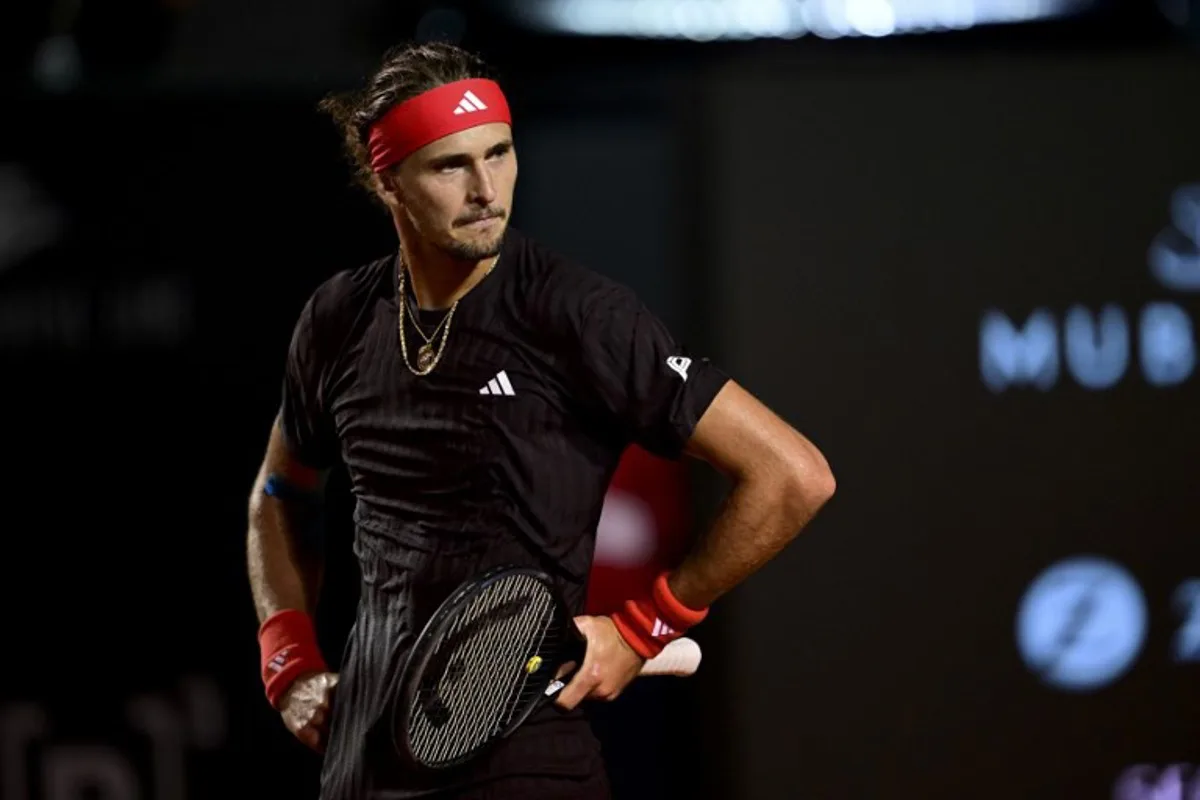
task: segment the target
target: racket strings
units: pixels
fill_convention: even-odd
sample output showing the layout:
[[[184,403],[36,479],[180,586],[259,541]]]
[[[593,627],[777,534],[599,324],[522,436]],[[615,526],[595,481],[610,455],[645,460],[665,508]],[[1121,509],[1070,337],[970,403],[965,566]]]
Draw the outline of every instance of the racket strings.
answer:
[[[461,707],[451,709],[452,725],[445,732],[440,747],[435,747],[432,756],[437,760],[455,757],[457,748],[473,749],[503,727],[504,718],[496,719],[498,709],[503,702],[512,669],[519,668],[529,650],[523,646],[510,654],[509,646],[522,639],[528,640],[529,636],[521,636],[524,628],[529,635],[535,633],[540,609],[528,601],[522,614],[503,617],[500,624],[495,624],[480,635],[471,639],[465,649],[469,652],[457,654],[466,662],[466,679],[476,691],[463,693]],[[513,580],[492,598],[480,596],[464,616],[466,620],[478,614],[485,615],[524,595],[529,600],[528,593],[537,589],[537,584],[527,577]],[[454,627],[461,628],[471,623],[463,621]]]
[[[517,683],[503,712],[503,724],[507,725],[524,709],[532,702],[539,700],[543,694],[541,687],[543,680],[531,685],[531,679],[536,675],[545,679],[545,672],[526,670],[522,674],[521,680]],[[560,661],[556,653],[546,653],[546,642],[559,642],[562,636],[561,627],[552,616],[540,630],[530,629],[531,637],[536,637],[536,643],[531,641],[527,644],[526,651],[556,667]]]
[[[433,755],[439,759],[450,755],[447,750],[455,744],[470,748],[482,743],[494,731],[495,725],[488,724],[504,694],[504,674],[506,647],[528,623],[520,614],[506,617],[502,623],[486,629],[480,637],[471,639],[466,647],[467,653],[458,653],[466,662],[466,680],[471,682],[470,688],[475,690],[463,695],[464,707],[451,711],[453,723],[439,751]],[[523,581],[515,580],[492,604],[482,599],[476,600],[474,611],[485,613],[497,607],[503,607],[507,601],[515,599],[525,587],[518,585]]]
[[[467,754],[500,732],[539,692],[529,689],[531,657],[538,654],[544,641],[556,641],[552,596],[545,585],[530,575],[517,575],[498,581],[470,600],[443,636],[430,658],[432,685],[421,685],[409,721],[409,739],[414,756],[426,763],[443,763]]]

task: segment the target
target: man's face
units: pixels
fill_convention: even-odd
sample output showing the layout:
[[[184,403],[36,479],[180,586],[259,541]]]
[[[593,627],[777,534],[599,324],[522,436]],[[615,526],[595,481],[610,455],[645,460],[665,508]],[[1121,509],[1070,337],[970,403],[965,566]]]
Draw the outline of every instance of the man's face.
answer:
[[[401,211],[423,239],[455,258],[466,261],[486,259],[498,255],[511,210],[517,172],[517,161],[509,125],[502,123],[490,123],[453,134],[430,144],[413,153],[402,162],[394,173],[395,199]]]

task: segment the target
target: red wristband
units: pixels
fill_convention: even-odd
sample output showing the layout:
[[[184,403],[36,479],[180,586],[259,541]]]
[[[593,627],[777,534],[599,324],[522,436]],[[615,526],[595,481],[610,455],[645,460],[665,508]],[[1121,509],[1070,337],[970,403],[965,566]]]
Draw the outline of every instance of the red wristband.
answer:
[[[708,615],[708,609],[695,610],[685,606],[674,597],[667,583],[667,572],[657,576],[647,597],[628,600],[611,617],[618,631],[629,645],[641,656],[648,659],[658,655],[669,642],[679,638],[690,628],[702,621]]]
[[[299,609],[283,609],[270,616],[260,627],[258,635],[261,660],[261,674],[267,698],[273,708],[278,710],[281,698],[290,686],[297,678],[306,673],[327,671],[327,666],[320,652],[313,623],[309,615]]]

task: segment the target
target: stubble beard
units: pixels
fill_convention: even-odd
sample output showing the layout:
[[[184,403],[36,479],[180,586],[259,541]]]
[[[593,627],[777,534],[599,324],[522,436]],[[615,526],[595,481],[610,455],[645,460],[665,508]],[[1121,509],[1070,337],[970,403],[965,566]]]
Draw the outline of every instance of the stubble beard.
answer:
[[[462,241],[454,240],[442,246],[442,251],[456,260],[465,261],[480,261],[498,256],[502,249],[505,231],[508,225],[502,223],[500,231],[490,240],[480,241]]]

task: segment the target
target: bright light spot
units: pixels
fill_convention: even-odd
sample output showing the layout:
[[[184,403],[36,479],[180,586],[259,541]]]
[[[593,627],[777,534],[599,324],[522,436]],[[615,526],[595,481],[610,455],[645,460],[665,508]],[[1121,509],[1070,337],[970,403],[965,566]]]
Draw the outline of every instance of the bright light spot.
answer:
[[[791,24],[790,13],[779,0],[742,0],[736,3],[735,13],[738,25],[748,34],[753,37],[780,37],[788,33]]]
[[[886,0],[846,0],[846,17],[849,24],[854,30],[866,36],[879,37],[890,35],[895,32],[895,14],[891,4]]]
[[[673,10],[669,4],[655,0],[635,0],[632,11],[633,23],[630,27],[632,33],[645,37],[654,37],[662,35],[671,28],[671,18]]]
[[[845,37],[851,33],[851,29],[846,17],[844,3],[840,0],[809,0],[806,9],[806,22],[811,31],[819,37],[829,39]]]
[[[978,25],[1022,22],[1063,16],[1087,7],[1096,0],[508,0],[513,18],[551,31],[581,35],[626,36],[691,39],[696,41],[751,38],[792,38],[811,33],[827,39],[859,34],[877,36],[951,29],[965,29]]]
[[[721,26],[714,23],[710,15],[712,7],[708,5],[696,4],[678,4],[673,8],[672,19],[672,25],[685,38],[695,41],[707,41],[717,38]]]
[[[606,496],[597,530],[595,561],[605,565],[625,567],[638,566],[646,563],[653,557],[657,544],[657,528],[652,510],[642,499],[630,493],[611,488]]]
[[[970,0],[942,0],[935,9],[933,18],[936,25],[943,28],[964,30],[976,25],[975,15],[976,11],[975,3]]]

